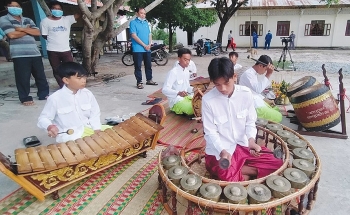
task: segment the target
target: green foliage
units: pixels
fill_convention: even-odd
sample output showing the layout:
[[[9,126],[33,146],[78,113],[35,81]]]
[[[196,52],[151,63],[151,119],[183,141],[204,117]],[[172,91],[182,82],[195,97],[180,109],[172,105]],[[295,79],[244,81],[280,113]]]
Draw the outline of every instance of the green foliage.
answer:
[[[327,2],[325,3],[329,6],[333,4],[339,4],[339,0],[319,0],[322,2]]]
[[[166,32],[162,29],[156,28],[158,29],[153,30],[152,33],[152,39],[155,40],[163,40],[165,45],[169,45],[169,33]],[[174,32],[173,36],[172,45],[174,46],[176,43],[176,35]]]
[[[212,25],[217,21],[217,17],[215,11],[211,10],[207,10],[199,9],[192,5],[190,8],[183,10],[182,15],[182,22],[181,22],[179,27],[185,31],[190,31],[195,32],[201,27],[208,27]]]

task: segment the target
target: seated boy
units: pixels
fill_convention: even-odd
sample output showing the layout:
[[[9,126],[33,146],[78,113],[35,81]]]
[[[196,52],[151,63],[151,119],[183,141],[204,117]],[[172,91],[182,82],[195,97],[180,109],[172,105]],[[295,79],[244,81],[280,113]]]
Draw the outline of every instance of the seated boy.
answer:
[[[192,101],[192,97],[193,87],[191,87],[189,82],[190,74],[188,68],[191,58],[191,50],[186,48],[182,48],[178,50],[178,59],[179,63],[170,70],[166,78],[164,85],[162,89],[162,93],[168,97],[170,110],[174,111],[177,114],[182,114],[193,115]]]
[[[193,80],[196,79],[197,75],[197,68],[195,64],[192,60],[190,60],[189,65],[188,64],[187,68],[189,71],[190,76],[189,80]],[[174,63],[174,67],[176,67],[179,63],[179,61],[177,61]]]
[[[56,138],[56,142],[66,142],[70,140],[74,140],[82,137],[90,135],[97,131],[101,131],[100,112],[100,108],[94,96],[91,91],[85,88],[86,83],[87,71],[80,64],[73,62],[67,62],[61,64],[57,69],[58,72],[64,83],[64,86],[48,97],[47,101],[44,108],[39,117],[37,125],[40,128],[48,132],[48,136],[51,137]],[[70,135],[66,133],[59,134],[57,133],[65,132],[69,129],[73,129],[74,133]],[[108,127],[107,125],[104,129]]]
[[[267,148],[259,146],[255,142],[256,133],[257,133],[255,122],[257,117],[254,107],[254,102],[253,95],[249,88],[234,84],[234,71],[233,63],[227,57],[215,58],[210,62],[208,69],[210,80],[214,83],[215,87],[203,96],[202,103],[202,118],[206,142],[205,157],[206,170],[215,178],[226,181],[241,181],[248,180],[255,177],[260,178],[270,174],[275,171],[283,164],[282,160],[275,158],[272,154],[260,153],[261,149],[268,150]],[[227,169],[221,168],[218,160],[227,159],[228,163]]]
[[[279,107],[274,107],[274,101],[265,98],[261,94],[265,88],[272,84],[271,83],[270,79],[274,69],[271,58],[266,55],[261,55],[256,64],[247,70],[241,75],[239,80],[239,84],[250,88],[254,96],[255,107],[257,114],[258,118],[262,118],[268,120],[276,122],[282,122],[282,115],[279,110]]]

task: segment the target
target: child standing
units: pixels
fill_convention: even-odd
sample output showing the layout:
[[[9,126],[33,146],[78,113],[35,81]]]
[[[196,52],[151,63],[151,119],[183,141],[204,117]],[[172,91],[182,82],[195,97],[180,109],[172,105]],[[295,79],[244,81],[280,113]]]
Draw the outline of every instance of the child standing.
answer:
[[[46,104],[39,117],[37,125],[40,128],[48,132],[48,136],[51,137],[56,138],[56,142],[64,142],[76,139],[93,134],[93,133],[101,130],[100,113],[100,108],[94,96],[91,91],[85,88],[86,82],[87,72],[80,64],[73,62],[67,62],[61,64],[57,69],[59,75],[64,83],[63,87],[48,97]],[[70,135],[64,133],[59,135],[58,133],[67,131],[69,129],[73,129],[74,133]]]

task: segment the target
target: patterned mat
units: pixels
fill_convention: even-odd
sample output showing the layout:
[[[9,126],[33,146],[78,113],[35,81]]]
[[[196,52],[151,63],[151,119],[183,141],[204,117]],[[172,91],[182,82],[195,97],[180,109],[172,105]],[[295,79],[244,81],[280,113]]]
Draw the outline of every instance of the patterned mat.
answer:
[[[103,171],[102,171],[63,189],[59,190],[60,200],[53,200],[49,194],[44,202],[40,202],[33,196],[23,189],[19,189],[0,201],[0,214],[4,214],[8,215],[13,214],[104,214],[159,214],[163,211],[163,207],[158,198],[158,193],[157,189],[158,185],[158,175],[157,170],[158,160],[157,156],[163,147],[156,147],[156,149],[148,152],[148,157],[144,158],[137,156]]]

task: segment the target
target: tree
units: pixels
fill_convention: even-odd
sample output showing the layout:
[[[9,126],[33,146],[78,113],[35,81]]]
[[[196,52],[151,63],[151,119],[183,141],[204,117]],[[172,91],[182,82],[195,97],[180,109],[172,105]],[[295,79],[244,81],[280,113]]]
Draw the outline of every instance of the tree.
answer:
[[[98,8],[97,5],[97,0],[91,0],[91,6],[89,9],[83,0],[77,0],[78,5],[80,10],[82,14],[82,18],[84,22],[84,26],[82,34],[83,62],[83,66],[85,67],[89,74],[96,74],[96,66],[99,59],[99,54],[103,47],[106,42],[120,33],[128,27],[130,20],[115,29],[114,28],[114,21],[115,19],[114,8],[118,8],[129,0],[100,0],[103,4],[103,6]],[[43,9],[47,16],[52,15],[46,4],[44,0],[37,0]],[[151,11],[154,7],[161,3],[164,0],[155,0],[145,8],[147,11]],[[104,21],[100,21],[101,16],[104,16]]]
[[[227,23],[235,13],[242,5],[246,5],[248,2],[248,0],[230,0],[231,4],[229,6],[228,0],[212,0],[211,3],[215,8],[215,10],[220,20],[220,25],[218,31],[217,38],[217,42],[222,43],[222,40],[223,32]]]
[[[169,33],[169,49],[172,53],[173,45],[173,37],[176,27],[179,27],[185,30],[189,30],[196,31],[200,27],[209,26],[215,23],[215,14],[209,11],[202,10],[195,8],[186,8],[188,0],[165,0],[150,12],[146,8],[147,15],[147,19],[152,22],[157,23],[157,27],[161,29],[168,29]],[[151,0],[130,0],[129,5],[133,8],[138,7],[153,1]]]

